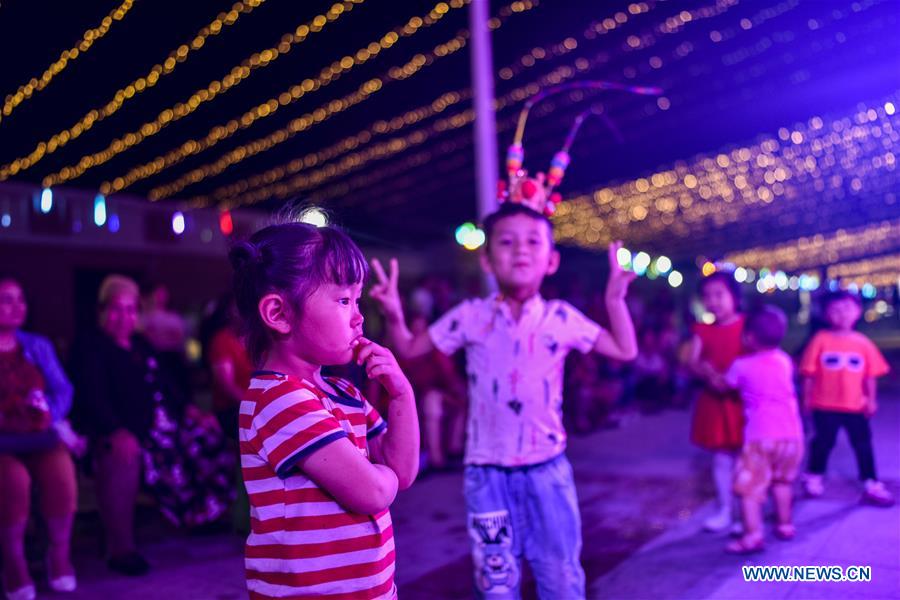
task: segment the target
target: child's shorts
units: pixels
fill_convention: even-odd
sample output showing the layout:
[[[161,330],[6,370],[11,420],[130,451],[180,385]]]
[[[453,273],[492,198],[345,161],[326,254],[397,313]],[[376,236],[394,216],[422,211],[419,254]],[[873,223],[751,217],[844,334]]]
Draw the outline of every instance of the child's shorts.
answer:
[[[783,439],[779,440],[756,440],[745,443],[736,465],[734,479],[734,493],[740,496],[746,496],[764,499],[769,487],[772,483],[791,483],[796,479],[804,453],[803,443],[802,439]]]

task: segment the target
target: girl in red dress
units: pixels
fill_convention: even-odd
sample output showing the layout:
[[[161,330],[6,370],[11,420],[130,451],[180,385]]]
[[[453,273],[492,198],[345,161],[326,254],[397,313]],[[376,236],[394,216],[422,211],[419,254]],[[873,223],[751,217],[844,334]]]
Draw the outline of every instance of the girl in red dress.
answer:
[[[696,401],[691,430],[691,442],[713,453],[713,477],[717,493],[718,511],[703,524],[709,531],[720,531],[731,527],[733,502],[731,489],[734,460],[743,443],[743,411],[739,396],[733,392],[718,392],[710,386],[709,382],[723,375],[742,352],[741,338],[745,319],[740,310],[740,290],[736,281],[727,273],[718,272],[702,280],[699,287],[702,304],[716,318],[712,324],[694,324],[689,365],[694,374],[705,384]]]

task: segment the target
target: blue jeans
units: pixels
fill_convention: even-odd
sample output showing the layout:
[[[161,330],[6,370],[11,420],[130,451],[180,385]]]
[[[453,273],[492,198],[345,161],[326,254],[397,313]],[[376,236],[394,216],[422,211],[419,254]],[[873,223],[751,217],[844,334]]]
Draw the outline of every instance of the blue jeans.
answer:
[[[519,468],[470,465],[465,467],[464,494],[466,499],[468,528],[473,553],[475,594],[479,598],[520,598],[520,560],[526,559],[536,579],[538,596],[547,600],[581,599],[585,597],[585,576],[579,560],[582,545],[580,516],[571,466],[565,455],[561,455],[547,462]]]

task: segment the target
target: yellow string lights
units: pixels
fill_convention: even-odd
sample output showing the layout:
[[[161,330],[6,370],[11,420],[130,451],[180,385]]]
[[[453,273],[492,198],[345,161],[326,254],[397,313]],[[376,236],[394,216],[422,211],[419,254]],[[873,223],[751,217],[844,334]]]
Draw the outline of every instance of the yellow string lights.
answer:
[[[258,202],[271,198],[284,199],[360,168],[372,160],[381,160],[424,143],[432,136],[465,126],[473,120],[474,114],[469,110],[441,120],[430,127],[421,129],[402,137],[397,137],[369,149],[348,155],[337,164],[327,165],[309,175],[299,175],[287,183],[272,185],[287,175],[304,170],[321,162],[312,154],[261,174],[216,190],[212,195],[216,201],[230,207]],[[547,86],[556,85],[600,66],[609,67],[609,57],[605,51],[590,59],[580,57],[570,65],[560,67],[539,79],[515,89],[494,101],[495,111],[528,98]],[[692,11],[683,11],[654,28],[654,32],[664,35],[679,32],[687,23],[717,16],[737,4],[737,0],[718,0],[715,4]],[[533,66],[538,60],[565,55],[578,47],[578,40],[568,37],[559,43],[534,49],[500,71],[501,77],[508,72],[512,73],[508,78],[520,73],[519,65]],[[594,24],[582,34],[585,39],[592,39],[611,31],[627,22],[630,17],[623,12],[619,12]],[[654,34],[640,35],[641,43],[628,46],[622,52],[650,49],[658,40]],[[640,3],[629,5],[628,12],[633,16],[649,12],[655,4]],[[407,119],[405,114],[401,124],[397,116],[389,122],[396,125],[391,131],[402,129],[420,119]],[[348,151],[361,143],[355,136],[350,136],[344,146]],[[206,205],[211,201],[207,195],[191,199],[198,206]],[[688,54],[680,48],[675,52],[681,59]],[[370,141],[374,136],[364,131],[359,133]],[[418,160],[411,159],[410,168],[417,166]],[[222,171],[213,168],[207,174],[212,175]],[[249,188],[266,185],[247,194]],[[425,106],[416,111],[428,110]],[[498,132],[504,128],[500,123]]]
[[[858,220],[865,210],[883,213],[886,205],[894,204],[898,182],[896,148],[900,147],[900,130],[896,129],[895,97],[872,105],[861,104],[853,115],[827,122],[818,116],[790,128],[781,128],[776,137],[766,138],[756,144],[704,157],[617,186],[603,187],[561,203],[555,217],[558,240],[590,248],[603,248],[609,239],[627,239],[632,243],[661,239],[694,243],[702,232],[738,226],[747,231],[757,227],[771,235],[796,229],[799,217],[812,226],[827,207],[836,223],[845,218]]]
[[[358,189],[369,189],[378,185],[378,202],[381,207],[388,203],[397,204],[402,201],[403,195],[400,190],[414,188],[417,195],[427,195],[429,189],[441,187],[426,183],[409,175],[403,176],[404,172],[417,169],[439,158],[442,167],[452,162],[455,168],[451,170],[442,169],[441,177],[450,178],[471,177],[471,165],[465,161],[450,160],[451,154],[469,148],[471,139],[464,135],[449,141],[439,143],[435,149],[418,152],[405,158],[401,164],[384,165],[375,171],[342,180],[336,184],[303,194],[312,201],[321,202],[340,197],[343,204],[349,205],[360,201],[361,197],[348,194]],[[670,34],[679,32],[689,23],[693,23],[722,14],[737,3],[730,1],[718,1],[713,4],[691,11],[683,11],[674,17],[670,17],[650,30],[637,36],[641,40],[639,44],[629,44],[622,50],[626,53],[639,50],[650,50],[659,40],[659,34]],[[610,68],[610,58],[604,50],[591,59],[580,57],[570,66],[587,73],[597,67]],[[777,17],[798,5],[795,1],[779,4],[778,10],[762,10],[750,17],[751,23],[755,26]],[[687,57],[694,49],[692,44],[686,42],[677,45],[664,63],[672,64]],[[613,24],[624,20],[617,13],[618,21],[612,19],[594,23],[583,35],[588,39],[599,32],[605,22],[611,31]],[[251,194],[226,203],[228,207],[252,201],[265,200],[264,194]],[[501,133],[515,125],[515,118],[498,121],[497,131]],[[523,99],[535,93],[540,89],[526,87],[515,91],[524,93],[517,100]],[[287,188],[275,187],[272,192],[282,199],[291,195]],[[630,65],[624,69],[626,78],[633,78],[634,69]],[[645,114],[642,110],[635,109],[632,115],[641,120]],[[568,100],[580,101],[579,92],[573,92]],[[539,110],[549,114],[550,104],[540,106]],[[658,56],[650,57],[650,64],[660,60]],[[556,146],[544,148],[548,152],[554,150]],[[391,182],[389,186],[381,185],[387,179]],[[563,66],[556,72],[565,75]],[[539,81],[533,83],[546,85],[548,81]],[[628,11],[634,15],[635,9],[630,7]],[[393,194],[393,201],[384,200]]]
[[[840,229],[834,232],[805,237],[767,247],[756,247],[728,254],[724,260],[743,267],[779,269],[789,272],[856,259],[869,255],[876,255],[895,250],[900,246],[900,220],[893,220],[851,229]]]
[[[88,170],[101,165],[159,132],[166,127],[191,114],[204,104],[213,100],[249,78],[256,70],[266,68],[293,49],[307,40],[310,34],[322,31],[328,23],[336,21],[356,4],[361,4],[366,0],[348,0],[335,4],[324,14],[317,15],[313,19],[282,36],[278,45],[256,52],[231,69],[224,77],[213,81],[191,94],[186,101],[177,103],[161,111],[154,120],[144,123],[135,130],[115,139],[103,150],[83,156],[77,164],[64,167],[59,171],[44,178],[42,184],[47,187],[75,179]],[[326,68],[333,71],[336,63]]]
[[[308,94],[328,85],[341,74],[369,60],[373,55],[370,49],[374,43],[383,48],[391,47],[402,37],[412,36],[424,26],[438,21],[451,10],[465,6],[470,0],[452,0],[448,3],[440,2],[424,17],[413,17],[405,26],[387,33],[379,40],[362,47],[355,54],[346,56],[335,64],[326,68],[316,79],[308,78],[244,113],[241,117],[213,127],[206,136],[200,139],[190,139],[177,148],[149,162],[134,168],[124,175],[101,184],[101,192],[105,194],[117,192],[138,181],[154,175],[180,162],[185,158],[206,150],[229,138],[238,131],[247,129],[259,121],[275,114],[280,107],[290,105]],[[268,136],[270,144],[276,141],[281,142],[363,101],[381,89],[384,84],[409,78],[425,66],[431,64],[436,58],[454,53],[465,46],[465,37],[458,35],[446,43],[438,45],[429,55],[417,54],[404,65],[390,69],[387,75],[368,80],[355,91],[339,99],[335,99],[304,115],[291,121],[289,125]],[[161,195],[150,195],[151,200],[160,199]]]
[[[402,115],[386,120],[378,120],[368,128],[345,138],[320,151],[312,152],[259,174],[219,188],[209,195],[198,196],[190,200],[191,205],[202,206],[209,204],[211,200],[218,202],[226,201],[251,189],[274,183],[290,175],[339,157],[379,136],[398,131],[444,111],[449,107],[471,98],[471,90],[461,90],[443,94],[427,105],[408,111]],[[220,162],[226,157],[222,157],[210,166],[207,177],[215,175],[234,163]],[[162,188],[157,188],[150,193],[161,192]]]
[[[163,62],[152,67],[147,74],[134,80],[126,86],[116,91],[111,100],[101,107],[88,112],[73,125],[38,143],[28,155],[17,158],[7,165],[0,166],[0,182],[33,166],[47,155],[53,153],[92,128],[97,123],[116,113],[130,99],[155,86],[161,78],[172,73],[177,65],[185,61],[191,53],[202,48],[208,37],[218,35],[227,27],[234,25],[242,14],[248,14],[266,0],[241,0],[233,5],[230,11],[220,13],[207,26],[203,27],[189,43],[183,44],[171,52]]]
[[[842,263],[827,267],[827,279],[839,281],[843,287],[852,284],[861,287],[867,283],[877,287],[896,286],[900,283],[900,254],[891,254],[862,260]]]
[[[471,89],[461,89],[443,93],[430,103],[389,119],[379,120],[368,128],[345,138],[323,150],[311,153],[232,184],[220,187],[208,195],[194,197],[190,201],[193,205],[204,206],[212,202],[226,202],[253,189],[274,184],[282,179],[339,157],[383,135],[395,133],[444,111],[448,108],[471,98]],[[350,159],[357,169],[370,160],[385,158],[407,149],[409,143],[416,145],[425,141],[422,137],[444,132],[461,127],[471,121],[470,111],[465,111],[436,125],[406,136],[407,142],[399,138],[386,142],[391,150],[370,153],[367,158],[360,160]],[[232,165],[254,155],[249,153],[229,153],[174,182],[152,189],[151,196],[167,197],[196,182],[197,172],[203,172],[201,180],[219,174]],[[525,61],[532,66],[542,60],[564,56],[579,46],[574,38],[569,37],[556,44],[535,48],[499,72],[504,73]],[[518,88],[494,101],[494,110],[500,110],[512,102],[518,102],[535,93],[532,85]],[[569,78],[575,72],[569,68],[568,75],[557,72],[538,80],[535,84],[552,81],[561,82]],[[649,12],[656,3],[631,4],[628,11],[633,15]],[[513,12],[511,7],[506,7],[510,13],[502,11],[489,22],[492,29],[501,28],[504,18]],[[628,20],[626,13],[616,13],[614,23],[620,25]],[[587,61],[583,59],[572,65],[580,71],[586,71]],[[586,38],[596,37],[595,27],[604,27],[598,23],[585,33]],[[255,194],[240,203],[252,203],[259,200],[261,194]],[[283,188],[279,188],[278,197],[284,197]],[[603,28],[604,33],[615,29],[615,24],[608,29]]]
[[[378,136],[399,131],[445,110],[449,107],[471,97],[471,90],[464,89],[444,93],[428,104],[388,120],[378,121],[367,129],[347,137],[326,149],[291,161],[260,174],[216,190],[209,196],[201,196],[190,199],[194,206],[207,206],[211,201],[224,202],[253,188],[268,186],[288,176],[341,156]],[[432,135],[459,128],[471,122],[471,111],[464,111],[430,127],[384,143],[376,149],[366,151],[364,156],[356,154],[343,160],[340,167],[328,166],[325,179],[317,178],[316,184],[360,167],[371,160],[383,159],[425,142]],[[277,131],[264,141],[258,140],[237,148],[213,162],[197,168],[169,184],[155,188],[149,193],[152,200],[168,197],[202,180],[219,174],[231,166],[287,140]],[[580,59],[571,66],[559,69],[527,86],[523,86],[495,100],[494,109],[499,110],[512,103],[521,101],[539,91],[539,85],[555,85],[589,69],[587,59]],[[569,37],[556,44],[536,48],[524,55],[523,59],[538,56],[538,60],[554,58],[567,54],[579,46],[576,39]],[[509,15],[534,8],[538,2],[514,4],[504,8],[489,22],[492,29],[499,29]],[[288,188],[279,185],[277,196],[282,198],[309,186],[310,178],[295,178]],[[261,190],[230,205],[259,202],[268,192]],[[632,16],[648,12],[654,4],[632,4],[629,10]],[[628,16],[620,12],[615,15],[620,25],[628,20]],[[596,37],[593,27],[585,37]],[[733,5],[737,0],[728,0],[724,5]]]
[[[123,19],[133,6],[134,0],[126,0],[120,5],[103,18],[98,26],[85,31],[80,42],[71,48],[62,52],[59,58],[48,67],[39,78],[32,78],[25,84],[19,86],[15,93],[10,94],[5,97],[0,117],[0,123],[6,117],[10,116],[16,108],[35,94],[46,88],[56,76],[66,68],[70,62],[75,60],[88,51],[96,41],[104,37],[114,23]]]

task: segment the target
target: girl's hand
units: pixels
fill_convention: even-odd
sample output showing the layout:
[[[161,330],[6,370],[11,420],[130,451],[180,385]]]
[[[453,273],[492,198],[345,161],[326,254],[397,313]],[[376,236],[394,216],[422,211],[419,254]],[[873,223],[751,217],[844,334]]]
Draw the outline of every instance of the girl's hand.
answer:
[[[623,242],[618,240],[613,242],[609,245],[608,253],[610,273],[609,279],[606,288],[606,301],[619,301],[624,300],[627,294],[629,285],[638,276],[632,271],[625,271],[619,263],[617,255],[619,249],[623,248]]]
[[[360,338],[357,342],[358,348],[356,362],[360,365],[364,364],[368,377],[377,381],[385,388],[391,398],[402,396],[407,394],[412,395],[412,387],[391,351],[384,347],[377,344],[366,338]]]
[[[403,316],[402,305],[398,287],[399,271],[397,258],[391,258],[389,265],[389,274],[386,274],[378,258],[371,260],[372,267],[378,281],[370,290],[369,295],[378,305],[381,311],[388,320],[401,320]]]

